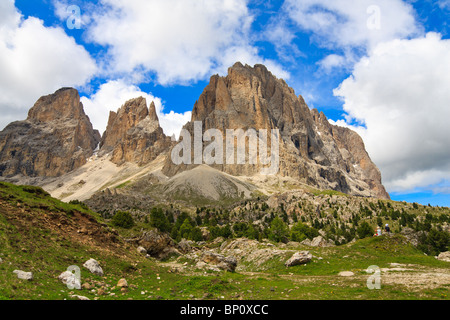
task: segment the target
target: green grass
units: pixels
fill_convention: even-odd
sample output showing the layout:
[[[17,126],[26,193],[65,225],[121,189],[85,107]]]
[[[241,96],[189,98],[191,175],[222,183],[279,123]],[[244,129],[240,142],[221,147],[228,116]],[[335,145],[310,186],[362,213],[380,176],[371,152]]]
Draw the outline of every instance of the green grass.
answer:
[[[288,251],[280,257],[271,259],[259,267],[248,261],[240,263],[237,273],[217,272],[204,273],[193,268],[181,273],[169,272],[168,264],[162,264],[153,259],[147,259],[137,254],[135,248],[122,241],[115,250],[75,241],[62,232],[39,223],[32,223],[40,216],[70,219],[74,211],[83,212],[102,221],[97,215],[81,205],[66,204],[50,197],[40,189],[0,183],[0,200],[7,201],[12,207],[27,208],[32,212],[26,211],[18,216],[7,215],[4,208],[0,208],[0,257],[3,261],[0,265],[0,300],[23,299],[37,300],[46,299],[55,300],[70,299],[70,294],[81,295],[93,299],[107,300],[112,299],[175,299],[179,300],[202,299],[266,299],[270,300],[323,299],[366,299],[383,300],[438,299],[448,300],[448,286],[442,286],[435,289],[418,289],[412,290],[404,285],[391,285],[382,281],[382,290],[369,290],[366,285],[368,275],[365,270],[372,265],[387,269],[391,263],[412,264],[428,270],[449,268],[449,264],[426,255],[406,242],[402,236],[367,238],[348,245],[328,248],[309,248],[301,246],[292,249],[297,251],[308,250],[316,257],[308,265],[285,268],[284,263],[293,252]],[[109,295],[99,296],[89,290],[70,290],[56,278],[71,265],[80,266],[82,283],[88,283],[97,289],[103,286]],[[98,260],[105,273],[104,277],[95,276],[81,265],[90,258]],[[16,269],[33,272],[35,278],[30,282],[19,280],[12,272]],[[120,278],[126,278],[130,286],[126,293],[115,287]],[[128,236],[139,233],[138,229],[124,230],[118,228],[119,233]],[[345,278],[337,275],[342,271],[351,271],[355,273],[355,277]],[[181,264],[195,265],[195,261],[182,257],[177,261]],[[174,263],[177,258],[172,258],[167,262]]]
[[[115,189],[121,189],[127,186],[131,183],[131,181],[127,181],[115,187]]]
[[[18,205],[16,206],[24,205],[32,209],[49,211],[52,212],[64,212],[70,216],[76,211],[88,214],[98,220],[100,219],[100,215],[86,208],[80,204],[72,204],[66,203],[51,197],[46,191],[39,187],[29,186],[19,186],[4,182],[0,182],[0,197],[8,202],[12,205]]]

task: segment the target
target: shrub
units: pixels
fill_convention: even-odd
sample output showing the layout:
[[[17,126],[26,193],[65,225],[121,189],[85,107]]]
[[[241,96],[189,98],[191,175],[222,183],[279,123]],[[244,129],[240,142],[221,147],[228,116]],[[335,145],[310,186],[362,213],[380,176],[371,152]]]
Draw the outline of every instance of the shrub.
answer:
[[[50,195],[50,194],[40,187],[32,186],[22,186],[22,190],[25,192],[37,195],[38,196],[49,197]]]
[[[277,217],[273,220],[272,220],[269,232],[269,239],[276,242],[287,242],[288,234],[289,236],[289,231],[288,227],[281,218]]]
[[[190,236],[190,240],[197,241],[202,241],[203,239],[203,235],[201,229],[198,227],[194,227],[191,232]]]
[[[89,209],[89,207],[84,203],[78,200],[73,200],[68,203],[72,205],[77,205],[81,207],[83,209],[88,211]]]
[[[238,222],[233,225],[233,230],[236,237],[239,238],[246,236],[249,227],[246,223],[242,222]]]
[[[292,228],[290,237],[292,241],[295,241],[300,242],[306,239],[307,238],[311,240],[319,235],[319,233],[317,229],[308,226],[302,223],[296,223]]]
[[[124,228],[128,229],[134,226],[134,221],[132,216],[129,212],[119,211],[114,215],[114,217],[112,219],[112,224],[115,226]]]
[[[433,228],[428,234],[426,238],[422,239],[420,248],[425,252],[432,255],[439,255],[439,253],[444,252],[449,250],[450,242],[450,237],[447,232],[439,231]]]
[[[180,239],[181,241],[182,238],[189,239],[190,237],[191,232],[193,228],[189,220],[189,219],[186,218],[183,223],[180,227],[179,230],[178,239]]]
[[[374,234],[374,229],[366,222],[362,222],[364,223],[361,223],[356,232],[357,232],[359,238],[362,239],[368,237],[372,237]]]
[[[151,210],[150,217],[150,224],[151,226],[156,228],[162,232],[167,232],[171,231],[171,226],[168,219],[164,213],[163,212],[161,208],[154,208]]]

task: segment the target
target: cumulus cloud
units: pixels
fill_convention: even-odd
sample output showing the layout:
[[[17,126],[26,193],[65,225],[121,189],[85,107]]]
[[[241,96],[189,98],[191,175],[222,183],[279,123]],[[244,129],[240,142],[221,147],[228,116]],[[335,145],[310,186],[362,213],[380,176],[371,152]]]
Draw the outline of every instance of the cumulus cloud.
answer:
[[[286,0],[284,4],[284,10],[301,30],[312,32],[313,39],[322,46],[333,48],[354,47],[363,47],[372,48],[378,43],[419,34],[421,30],[415,20],[413,7],[401,0],[380,0],[375,2],[371,0],[336,0],[332,1],[324,0]]]
[[[348,115],[347,119],[338,123],[342,125],[356,121],[365,126],[354,127],[363,137],[370,155],[382,172],[385,184],[390,192],[406,191],[429,186],[446,180],[450,182],[450,127],[447,122],[450,117],[449,103],[450,99],[450,72],[450,40],[442,40],[440,34],[430,33],[423,37],[411,40],[395,40],[380,44],[366,57],[356,64],[352,75],[335,90],[335,94],[344,100],[344,109]]]
[[[93,42],[108,47],[107,58],[104,69],[113,74],[133,73],[135,77],[139,75],[147,81],[149,75],[155,75],[158,82],[163,85],[186,83],[210,77],[212,72],[225,70],[240,59],[242,63],[267,62],[259,56],[257,50],[251,45],[250,31],[253,18],[247,7],[247,0],[102,0],[100,8],[91,14],[92,23],[88,29],[88,38]],[[286,77],[286,71],[281,74]]]
[[[103,133],[106,129],[108,119],[109,111],[116,111],[127,101],[134,98],[141,97],[146,98],[148,106],[153,101],[155,104],[156,111],[162,128],[165,134],[169,136],[175,135],[177,138],[179,136],[182,126],[191,120],[191,112],[179,113],[172,111],[165,113],[164,107],[161,99],[143,91],[137,86],[129,84],[122,80],[110,80],[100,86],[97,92],[89,97],[82,97],[81,99],[86,113],[89,117],[94,127]]]
[[[64,86],[82,86],[96,73],[96,63],[84,48],[76,43],[74,39],[68,36],[62,28],[45,27],[42,20],[32,17],[25,19],[16,9],[12,0],[5,0],[0,2],[0,110],[2,110],[2,116],[0,120],[1,129],[11,121],[25,118],[28,110],[41,95],[51,93]]]

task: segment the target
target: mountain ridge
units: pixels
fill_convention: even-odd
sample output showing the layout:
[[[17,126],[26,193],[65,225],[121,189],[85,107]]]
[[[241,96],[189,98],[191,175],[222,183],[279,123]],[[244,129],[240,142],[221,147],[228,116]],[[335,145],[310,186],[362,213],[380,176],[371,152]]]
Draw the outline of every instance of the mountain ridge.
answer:
[[[192,118],[183,128],[193,134],[193,122],[202,121],[202,132],[213,128],[224,132],[228,129],[277,129],[281,132],[279,176],[295,178],[300,182],[323,190],[330,189],[353,195],[389,199],[389,195],[382,184],[380,171],[371,160],[359,135],[349,129],[331,125],[323,112],[319,113],[316,109],[310,110],[302,96],[296,96],[295,92],[284,80],[276,78],[264,65],[249,66],[238,63],[229,68],[227,76],[214,75],[193,107]],[[148,108],[144,97],[131,99],[115,112],[110,111],[107,129],[102,136],[92,128],[91,122],[85,114],[77,91],[72,88],[62,88],[53,94],[40,98],[30,110],[27,120],[10,124],[0,135],[0,176],[3,180],[16,178],[20,181],[38,177],[51,178],[60,177],[79,169],[97,157],[106,157],[118,167],[128,163],[144,167],[149,165],[159,157],[165,157],[161,173],[169,178],[186,171],[194,169],[197,165],[174,165],[170,155],[176,144],[162,131],[153,101]],[[239,165],[210,165],[215,169],[235,177],[244,176],[251,177],[259,172],[263,165],[259,163]],[[26,150],[25,157],[23,152],[16,153],[13,145]],[[30,148],[32,140],[40,144],[38,148]],[[64,150],[62,158],[53,155],[59,150]],[[79,136],[85,136],[87,141],[79,141]],[[43,186],[47,181],[35,182]]]

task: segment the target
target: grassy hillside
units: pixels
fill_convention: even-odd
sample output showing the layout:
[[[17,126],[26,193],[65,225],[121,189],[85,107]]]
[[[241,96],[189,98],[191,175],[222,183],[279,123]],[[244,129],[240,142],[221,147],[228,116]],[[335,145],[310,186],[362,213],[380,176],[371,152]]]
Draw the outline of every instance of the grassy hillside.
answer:
[[[46,192],[39,188],[0,183],[0,299],[70,299],[73,294],[95,299],[265,299],[448,299],[448,291],[450,284],[449,263],[437,260],[412,246],[402,235],[387,237],[362,239],[350,244],[327,248],[311,248],[298,244],[271,243],[270,250],[281,250],[281,255],[271,257],[258,267],[243,256],[235,273],[199,270],[193,255],[201,253],[201,247],[220,252],[218,242],[208,242],[200,246],[189,255],[174,257],[167,261],[162,262],[146,258],[138,254],[135,247],[123,240],[122,235],[128,236],[139,229],[126,230],[112,227],[99,216],[80,203],[66,204],[50,197]],[[89,289],[69,290],[57,277],[71,265],[80,266],[83,284],[89,284]],[[369,275],[365,271],[372,264],[386,269],[382,274],[382,290],[369,290],[365,284]],[[286,268],[283,264],[293,253],[300,250],[309,250],[314,256],[313,260],[305,266]],[[81,265],[90,258],[97,259],[104,271],[104,277],[94,275]],[[19,280],[13,270],[33,272],[35,278],[31,281]],[[130,286],[124,291],[116,285],[120,278],[126,278]],[[349,278],[338,275],[341,271],[350,271],[355,274]],[[141,223],[134,228],[151,227]]]

